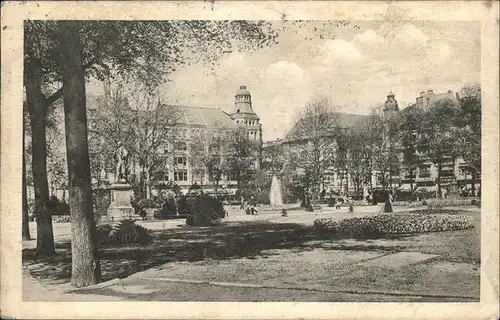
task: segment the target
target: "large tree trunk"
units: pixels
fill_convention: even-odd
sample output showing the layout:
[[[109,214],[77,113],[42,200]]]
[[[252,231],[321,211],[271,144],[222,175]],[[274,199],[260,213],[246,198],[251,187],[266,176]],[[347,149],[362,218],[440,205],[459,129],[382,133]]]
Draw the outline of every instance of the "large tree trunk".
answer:
[[[37,69],[33,70],[25,70],[26,77],[25,80],[26,94],[32,132],[32,167],[35,203],[34,214],[36,219],[37,229],[37,255],[44,256],[50,256],[55,254],[52,220],[51,213],[48,209],[49,192],[47,174],[46,155],[47,157],[46,142],[46,115],[47,111],[46,100],[41,90],[37,77]]]
[[[69,202],[71,218],[72,275],[71,284],[76,287],[81,287],[99,283],[101,274],[96,241],[96,228],[93,207],[88,148],[85,85],[84,71],[82,66],[80,40],[78,29],[78,22],[72,21],[62,21],[58,22],[61,34],[61,43],[63,67],[63,88],[67,157],[69,184]]]
[[[23,135],[22,139],[23,143],[23,149],[22,154],[23,158],[22,169],[22,240],[31,240],[29,225],[28,201],[27,196],[26,173],[26,166],[25,137],[25,133],[23,129]]]

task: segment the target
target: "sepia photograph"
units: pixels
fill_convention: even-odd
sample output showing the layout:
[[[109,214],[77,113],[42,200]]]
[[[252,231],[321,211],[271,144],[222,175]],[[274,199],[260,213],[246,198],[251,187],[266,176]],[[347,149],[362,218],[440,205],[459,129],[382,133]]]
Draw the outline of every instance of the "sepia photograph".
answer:
[[[373,19],[339,18],[306,19],[289,17],[284,11],[273,19],[210,18],[140,19],[26,18],[19,24],[22,40],[22,71],[18,69],[22,101],[15,102],[21,120],[17,144],[19,151],[19,213],[15,212],[20,236],[20,299],[24,302],[292,302],[482,303],[483,267],[485,208],[498,205],[498,187],[485,177],[485,121],[485,86],[481,21],[466,19],[411,19],[407,10],[388,5],[384,14]],[[219,2],[199,2],[207,12],[216,10]]]

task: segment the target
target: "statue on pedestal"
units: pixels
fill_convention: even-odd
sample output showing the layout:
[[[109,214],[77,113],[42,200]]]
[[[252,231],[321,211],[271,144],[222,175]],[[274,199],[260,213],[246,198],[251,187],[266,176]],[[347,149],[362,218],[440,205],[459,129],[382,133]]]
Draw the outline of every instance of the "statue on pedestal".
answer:
[[[128,163],[129,153],[124,146],[122,142],[118,142],[118,147],[114,154],[114,158],[116,167],[115,172],[115,183],[127,183],[128,175]]]

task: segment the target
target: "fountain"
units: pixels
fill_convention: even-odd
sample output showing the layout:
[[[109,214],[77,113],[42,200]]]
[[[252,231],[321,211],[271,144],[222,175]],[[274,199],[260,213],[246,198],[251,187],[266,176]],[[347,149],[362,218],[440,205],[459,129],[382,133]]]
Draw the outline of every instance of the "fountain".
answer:
[[[271,206],[281,206],[283,205],[283,201],[281,191],[281,183],[275,175],[274,175],[272,179],[270,191],[270,202]]]

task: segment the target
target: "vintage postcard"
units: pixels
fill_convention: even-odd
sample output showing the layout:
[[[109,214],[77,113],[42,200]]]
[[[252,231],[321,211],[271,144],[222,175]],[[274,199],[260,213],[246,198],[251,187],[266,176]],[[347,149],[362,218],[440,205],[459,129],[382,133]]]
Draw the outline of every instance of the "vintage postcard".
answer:
[[[2,4],[1,212],[2,262],[1,311],[4,318],[69,318],[338,319],[498,319],[499,299],[499,134],[499,2],[425,1],[406,2],[308,1],[188,1],[8,2]]]

